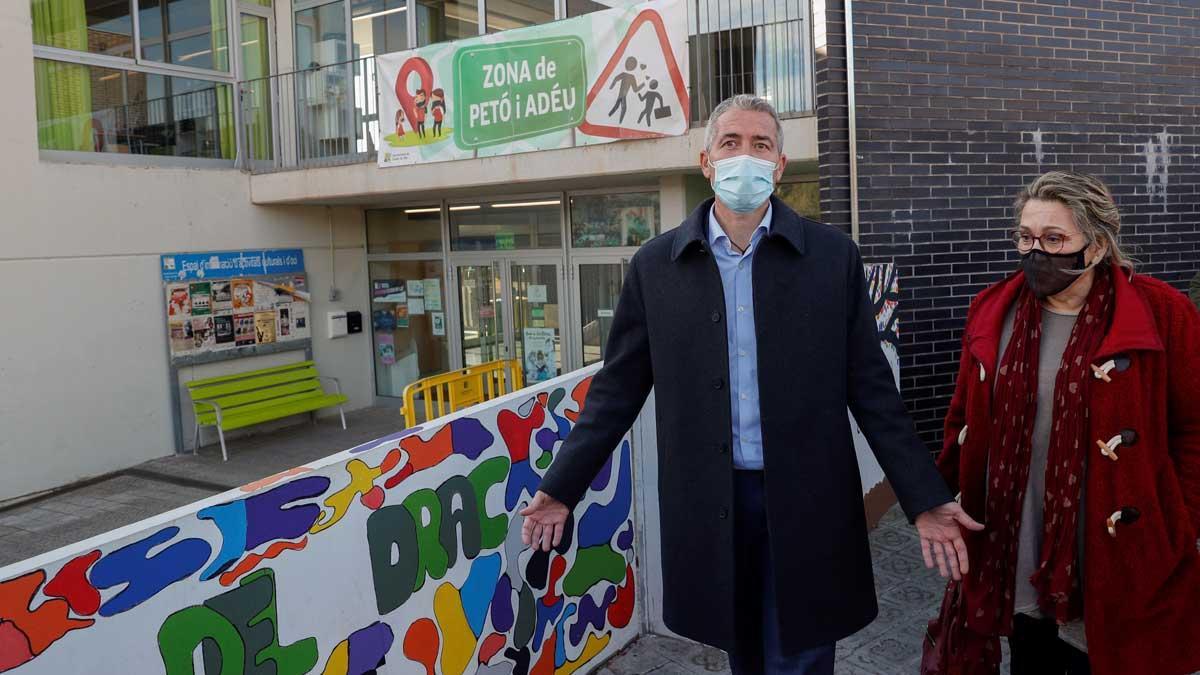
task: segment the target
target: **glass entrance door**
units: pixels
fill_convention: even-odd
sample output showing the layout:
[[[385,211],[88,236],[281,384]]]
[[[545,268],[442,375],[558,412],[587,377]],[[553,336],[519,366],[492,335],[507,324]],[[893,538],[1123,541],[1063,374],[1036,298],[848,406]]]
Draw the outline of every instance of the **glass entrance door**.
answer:
[[[564,369],[563,347],[570,342],[563,340],[565,321],[563,302],[563,266],[560,260],[542,257],[531,259],[505,257],[455,265],[459,299],[462,364],[467,367],[499,359],[515,358],[520,362],[527,382],[544,381],[561,374]]]
[[[509,262],[509,290],[512,298],[514,355],[522,364],[526,382],[547,381],[563,372],[563,349],[560,292],[561,266],[556,263],[523,263]]]
[[[578,281],[574,291],[577,295],[575,304],[578,313],[576,353],[582,354],[582,365],[586,366],[603,360],[604,353],[621,290],[627,263],[625,259],[610,260],[579,260],[575,262],[575,272],[572,276]]]
[[[456,267],[461,313],[462,366],[468,367],[508,357],[509,351],[504,324],[504,287],[502,283],[502,268],[498,263],[466,265]]]

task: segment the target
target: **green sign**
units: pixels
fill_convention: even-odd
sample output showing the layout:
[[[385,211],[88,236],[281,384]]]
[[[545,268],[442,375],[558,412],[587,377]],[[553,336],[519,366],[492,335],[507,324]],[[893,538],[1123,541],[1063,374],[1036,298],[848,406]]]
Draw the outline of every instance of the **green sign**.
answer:
[[[510,233],[499,233],[495,235],[495,244],[497,250],[513,250],[516,248],[515,243],[515,235]]]
[[[481,45],[464,48],[455,53],[453,68],[454,84],[458,99],[455,122],[457,146],[466,150],[537,136],[555,130],[575,127],[583,120],[586,70],[583,41],[573,35],[527,41]]]
[[[628,140],[685,135],[690,130],[687,59],[687,5],[681,0],[653,0],[639,4],[629,4],[557,21],[376,56],[378,98],[378,164],[383,167],[502,156]]]

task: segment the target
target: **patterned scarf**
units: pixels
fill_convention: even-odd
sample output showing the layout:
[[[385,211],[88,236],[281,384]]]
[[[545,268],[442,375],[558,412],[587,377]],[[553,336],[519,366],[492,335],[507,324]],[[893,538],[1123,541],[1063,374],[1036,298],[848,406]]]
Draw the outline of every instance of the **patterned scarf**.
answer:
[[[1026,286],[1018,294],[1011,338],[997,372],[989,435],[985,530],[969,573],[962,582],[950,582],[939,620],[931,624],[931,634],[941,634],[935,647],[937,667],[922,672],[959,673],[998,673],[1000,660],[999,635],[1011,635],[1021,514],[1030,472],[1033,428],[1036,416],[1042,305]],[[1092,379],[1090,365],[1109,326],[1114,306],[1111,273],[1106,267],[1097,267],[1091,290],[1074,325],[1056,377],[1046,471],[1043,542],[1040,564],[1030,581],[1037,590],[1040,610],[1062,623],[1081,617],[1082,609],[1077,539],[1088,425],[1087,390]]]

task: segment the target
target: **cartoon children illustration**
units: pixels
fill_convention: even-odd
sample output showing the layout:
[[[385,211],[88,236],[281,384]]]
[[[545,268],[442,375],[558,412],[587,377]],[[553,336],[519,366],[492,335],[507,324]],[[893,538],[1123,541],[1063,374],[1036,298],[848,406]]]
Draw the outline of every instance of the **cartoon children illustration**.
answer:
[[[439,138],[442,134],[442,130],[443,120],[446,112],[446,108],[444,90],[440,88],[435,88],[431,94],[431,107],[433,119],[433,133],[435,138]]]
[[[547,380],[551,377],[549,364],[546,353],[542,350],[538,350],[531,353],[527,361],[527,379],[538,382]]]
[[[405,117],[403,107],[397,109],[395,120],[395,135],[399,138],[403,138],[405,133],[404,128]]]
[[[645,107],[636,121],[641,122],[644,117],[648,128],[652,126],[652,118],[656,108],[662,105],[664,99],[662,95],[656,91],[659,84],[657,79],[652,79],[649,83],[649,90],[643,94],[639,94],[639,99],[645,103]]]
[[[643,86],[637,82],[637,77],[633,72],[639,63],[633,56],[626,58],[625,65],[626,72],[617,74],[610,84],[609,90],[620,85],[617,101],[609,112],[609,118],[619,109],[620,113],[618,123],[622,123],[627,111],[627,97],[630,91],[639,92]]]
[[[414,111],[414,124],[419,138],[425,139],[425,124],[428,102],[428,94],[423,88],[418,90],[413,100]]]

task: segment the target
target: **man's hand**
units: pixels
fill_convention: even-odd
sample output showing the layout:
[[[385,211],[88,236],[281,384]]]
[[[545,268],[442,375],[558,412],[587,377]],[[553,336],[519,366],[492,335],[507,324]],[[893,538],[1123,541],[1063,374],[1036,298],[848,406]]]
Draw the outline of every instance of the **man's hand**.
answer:
[[[982,531],[986,527],[970,518],[957,502],[950,502],[919,515],[915,523],[920,536],[924,560],[927,568],[934,568],[935,561],[942,577],[951,577],[959,581],[969,570],[968,553],[960,527],[975,531]]]
[[[560,544],[566,522],[570,514],[569,509],[562,503],[543,492],[538,491],[531,504],[519,512],[524,518],[522,537],[524,544],[536,548],[540,546],[543,551],[549,551]]]

